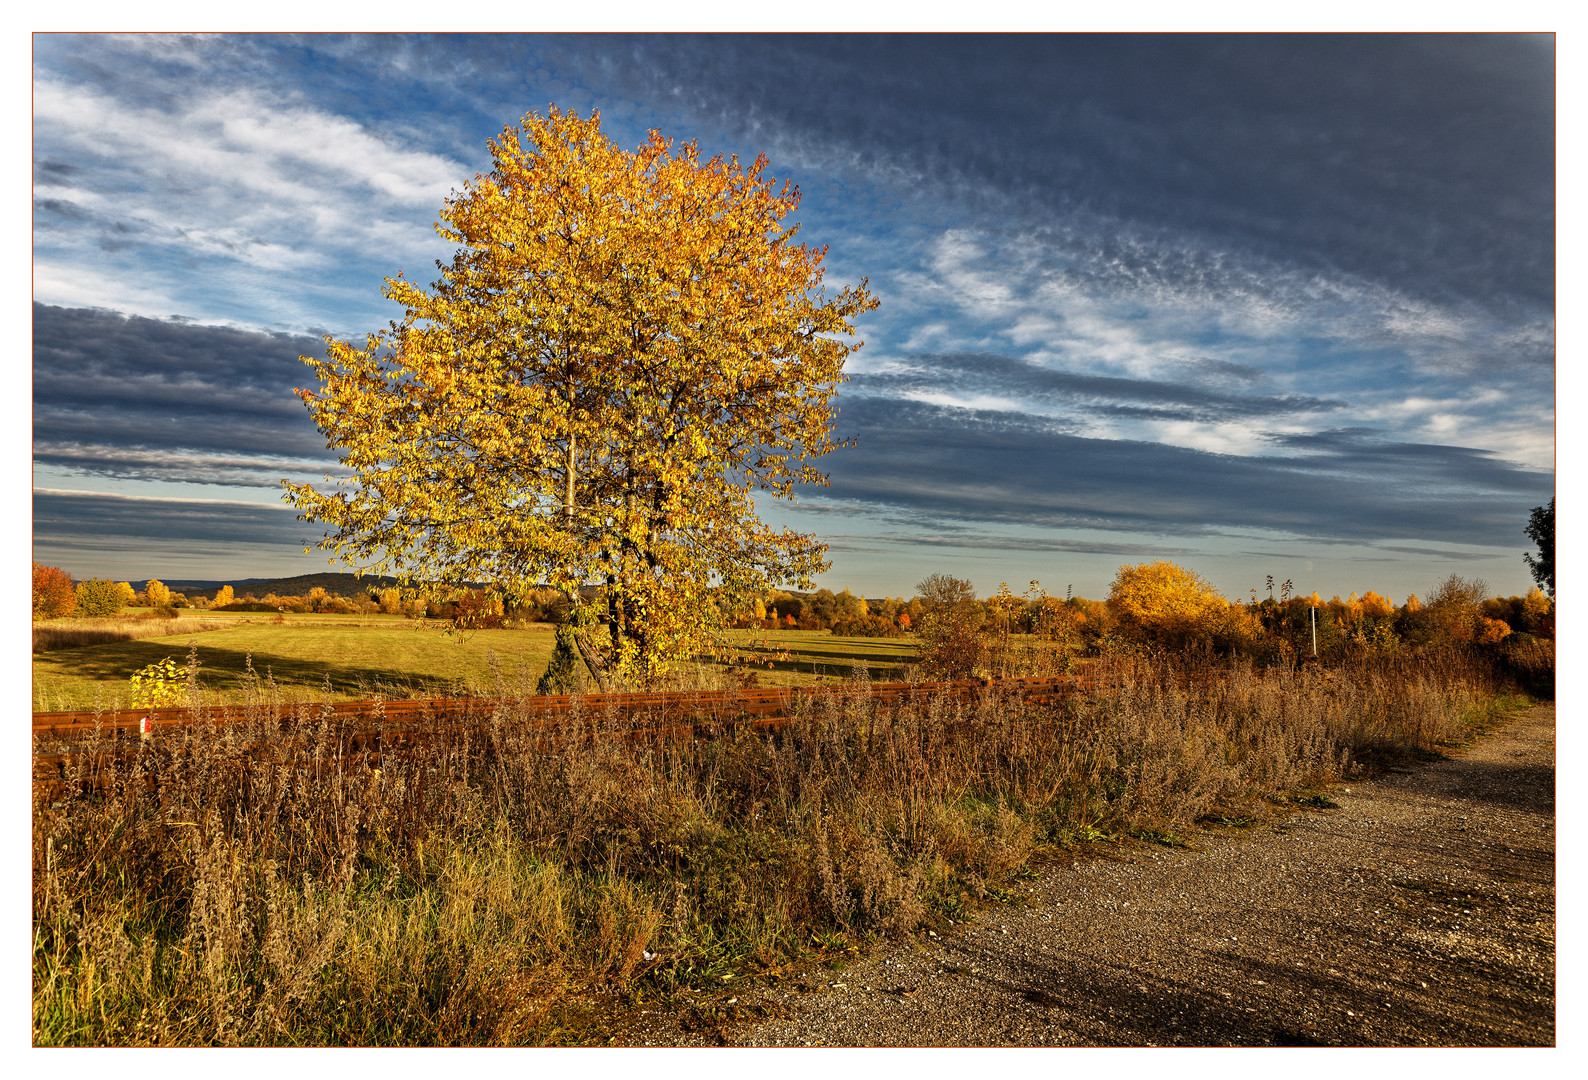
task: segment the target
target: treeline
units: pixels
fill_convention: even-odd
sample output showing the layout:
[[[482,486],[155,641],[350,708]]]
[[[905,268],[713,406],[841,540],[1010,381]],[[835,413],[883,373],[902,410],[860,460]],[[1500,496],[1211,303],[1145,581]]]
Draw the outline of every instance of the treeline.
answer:
[[[130,608],[148,618],[173,618],[183,609],[226,612],[362,615],[383,614],[446,620],[467,628],[499,627],[516,623],[563,621],[569,608],[566,599],[553,589],[534,589],[521,603],[507,603],[497,591],[476,586],[400,586],[388,578],[371,579],[361,591],[349,593],[336,591],[345,581],[309,585],[303,593],[279,593],[268,587],[283,585],[282,581],[269,581],[239,588],[228,584],[201,591],[178,592],[157,579],[149,579],[141,590],[128,583],[95,578],[77,582],[62,568],[33,563],[33,616],[36,620],[74,616],[94,618],[112,617]],[[291,580],[306,583],[330,577],[345,579],[352,575],[315,575]]]
[[[467,586],[405,586],[389,584],[351,595],[338,595],[316,585],[302,595],[252,594],[234,595],[230,587],[223,588],[209,607],[218,611],[250,611],[307,614],[380,614],[444,620],[467,629],[501,628],[505,626],[535,622],[561,622],[567,615],[568,601],[553,589],[536,589],[520,602],[509,602],[495,589]]]
[[[918,597],[907,601],[899,598],[865,599],[855,596],[847,588],[837,593],[824,588],[812,593],[775,590],[755,601],[749,609],[731,612],[728,626],[738,629],[830,630],[836,636],[898,637],[907,635],[926,609]]]
[[[918,584],[915,597],[864,599],[849,591],[769,592],[744,609],[712,612],[717,622],[738,629],[828,631],[837,636],[919,637],[924,667],[940,675],[1041,674],[1078,657],[1145,650],[1245,659],[1263,666],[1296,665],[1311,657],[1332,662],[1350,654],[1429,645],[1493,645],[1509,639],[1513,645],[1554,638],[1555,602],[1536,587],[1524,596],[1492,597],[1485,583],[1451,574],[1422,598],[1411,594],[1400,605],[1372,590],[1342,598],[1298,594],[1290,581],[1251,590],[1249,601],[1230,602],[1197,574],[1171,562],[1120,566],[1106,600],[1050,596],[1036,580],[1020,595],[1003,584],[995,595],[979,600],[970,582],[935,574]],[[569,599],[553,588],[536,589],[515,603],[494,589],[471,586],[404,586],[378,583],[359,594],[339,595],[317,585],[300,595],[238,593],[228,584],[209,594],[183,595],[152,579],[139,591],[128,583],[91,579],[76,584],[62,569],[34,564],[34,617],[112,616],[129,607],[172,618],[181,608],[233,612],[387,615],[444,620],[464,629],[485,629],[539,622],[562,624],[569,616]]]
[[[979,601],[970,582],[937,574],[918,584],[920,615],[912,621],[921,642],[922,666],[944,676],[1046,674],[1078,657],[1152,651],[1249,661],[1260,666],[1296,666],[1313,659],[1332,664],[1365,653],[1386,653],[1427,646],[1522,646],[1554,639],[1555,602],[1535,586],[1526,596],[1490,597],[1486,583],[1451,574],[1422,598],[1411,594],[1400,606],[1374,591],[1323,600],[1317,592],[1298,596],[1288,580],[1275,587],[1272,577],[1245,602],[1229,602],[1199,575],[1169,562],[1120,567],[1106,600],[1049,596],[1035,580],[1024,594],[1013,594],[1005,583],[996,595]]]

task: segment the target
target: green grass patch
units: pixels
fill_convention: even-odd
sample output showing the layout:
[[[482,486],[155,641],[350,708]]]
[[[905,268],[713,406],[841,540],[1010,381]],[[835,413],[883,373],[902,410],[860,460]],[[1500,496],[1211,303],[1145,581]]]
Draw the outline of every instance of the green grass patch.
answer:
[[[1310,792],[1291,796],[1291,800],[1298,805],[1314,809],[1337,809],[1340,805],[1325,793],[1321,792]]]
[[[554,646],[554,627],[536,623],[524,628],[448,633],[440,624],[392,616],[291,615],[231,617],[229,627],[197,633],[183,629],[186,617],[160,624],[171,630],[165,635],[35,653],[33,668],[34,711],[130,707],[131,675],[168,656],[184,664],[190,647],[196,645],[204,700],[216,704],[240,703],[249,662],[259,679],[269,679],[290,700],[310,697],[335,701],[442,696],[454,693],[528,695],[546,668]],[[872,681],[902,680],[914,658],[913,639],[838,638],[816,631],[730,632],[725,641],[735,655],[702,658],[675,673],[684,685],[721,689],[740,685],[803,686],[841,683],[863,668]],[[227,619],[205,613],[205,624]]]
[[[433,625],[394,616],[285,616],[282,622],[242,620],[229,629],[108,643],[35,655],[33,669],[34,711],[130,707],[131,675],[142,668],[169,656],[184,664],[191,646],[196,648],[203,699],[219,704],[241,702],[248,665],[261,680],[271,680],[288,700],[306,697],[354,700],[380,695],[396,698],[440,696],[455,692],[529,694],[549,661],[554,643],[553,628],[539,623],[524,629],[484,630],[449,636]]]
[[[754,676],[754,686],[798,686],[839,683],[851,679],[857,667],[864,668],[871,682],[904,681],[918,658],[918,644],[915,638],[884,639],[859,637],[836,637],[826,631],[730,631],[725,638],[743,657],[734,669]]]

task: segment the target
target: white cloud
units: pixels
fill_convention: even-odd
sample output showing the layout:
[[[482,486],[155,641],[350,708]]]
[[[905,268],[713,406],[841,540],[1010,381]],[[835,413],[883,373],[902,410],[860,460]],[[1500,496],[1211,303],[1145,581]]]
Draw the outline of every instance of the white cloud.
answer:
[[[1345,407],[1263,423],[1265,431],[1304,434],[1342,426],[1373,426],[1386,438],[1433,441],[1484,449],[1526,466],[1549,467],[1554,441],[1548,429],[1553,384],[1544,361],[1553,355],[1553,323],[1521,313],[1509,324],[1493,313],[1443,307],[1348,274],[1299,269],[1198,248],[1190,237],[1134,235],[1127,227],[1079,219],[1046,232],[1006,237],[962,227],[942,231],[878,287],[902,302],[882,317],[894,319],[894,348],[908,353],[999,351],[1054,370],[1182,383],[1218,391],[1229,381],[1218,373],[1235,365],[1273,394],[1296,394],[1343,402]],[[1227,454],[1289,453],[1244,425],[1134,419],[1069,408],[1063,418],[1089,437],[1152,441]],[[963,394],[955,399],[919,397],[939,404],[1044,413],[1040,405]]]
[[[444,197],[474,171],[445,157],[396,145],[344,117],[244,90],[194,92],[163,110],[134,107],[97,92],[40,74],[34,82],[34,125],[38,153],[86,166],[97,182],[98,198],[71,184],[70,201],[139,225],[138,242],[227,259],[272,271],[324,262],[333,250],[393,250],[410,255],[429,254],[437,243],[431,222]]]
[[[1155,421],[1143,425],[1153,433],[1150,441],[1207,452],[1236,456],[1275,456],[1275,448],[1264,436],[1241,424],[1227,423],[1206,423],[1190,421]]]
[[[940,391],[910,391],[901,395],[905,399],[943,407],[999,412],[1011,412],[1028,413],[1032,410],[1029,402],[1008,397],[973,393],[952,394]]]
[[[83,265],[36,257],[33,269],[33,295],[38,302],[68,306],[108,308],[128,314],[165,318],[178,314],[169,294],[121,276],[107,275]]]

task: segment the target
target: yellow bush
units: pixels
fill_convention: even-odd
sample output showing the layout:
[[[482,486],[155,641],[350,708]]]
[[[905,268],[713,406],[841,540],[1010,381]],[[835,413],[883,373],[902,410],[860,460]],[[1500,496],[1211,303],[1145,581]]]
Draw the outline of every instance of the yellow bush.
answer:
[[[1194,639],[1214,636],[1230,605],[1203,577],[1166,560],[1152,563],[1120,567],[1113,582],[1107,603],[1126,636],[1174,647],[1182,647]]]
[[[133,703],[135,707],[158,708],[176,703],[186,689],[187,672],[177,666],[172,658],[167,657],[140,670],[131,677]]]

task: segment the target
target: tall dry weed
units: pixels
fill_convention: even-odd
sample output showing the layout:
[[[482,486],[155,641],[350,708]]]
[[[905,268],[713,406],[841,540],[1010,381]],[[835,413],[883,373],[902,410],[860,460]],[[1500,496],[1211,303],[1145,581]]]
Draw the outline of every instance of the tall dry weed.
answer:
[[[183,636],[193,633],[232,628],[239,624],[237,619],[164,619],[130,616],[129,617],[77,618],[33,625],[31,650],[35,653],[158,637]]]

